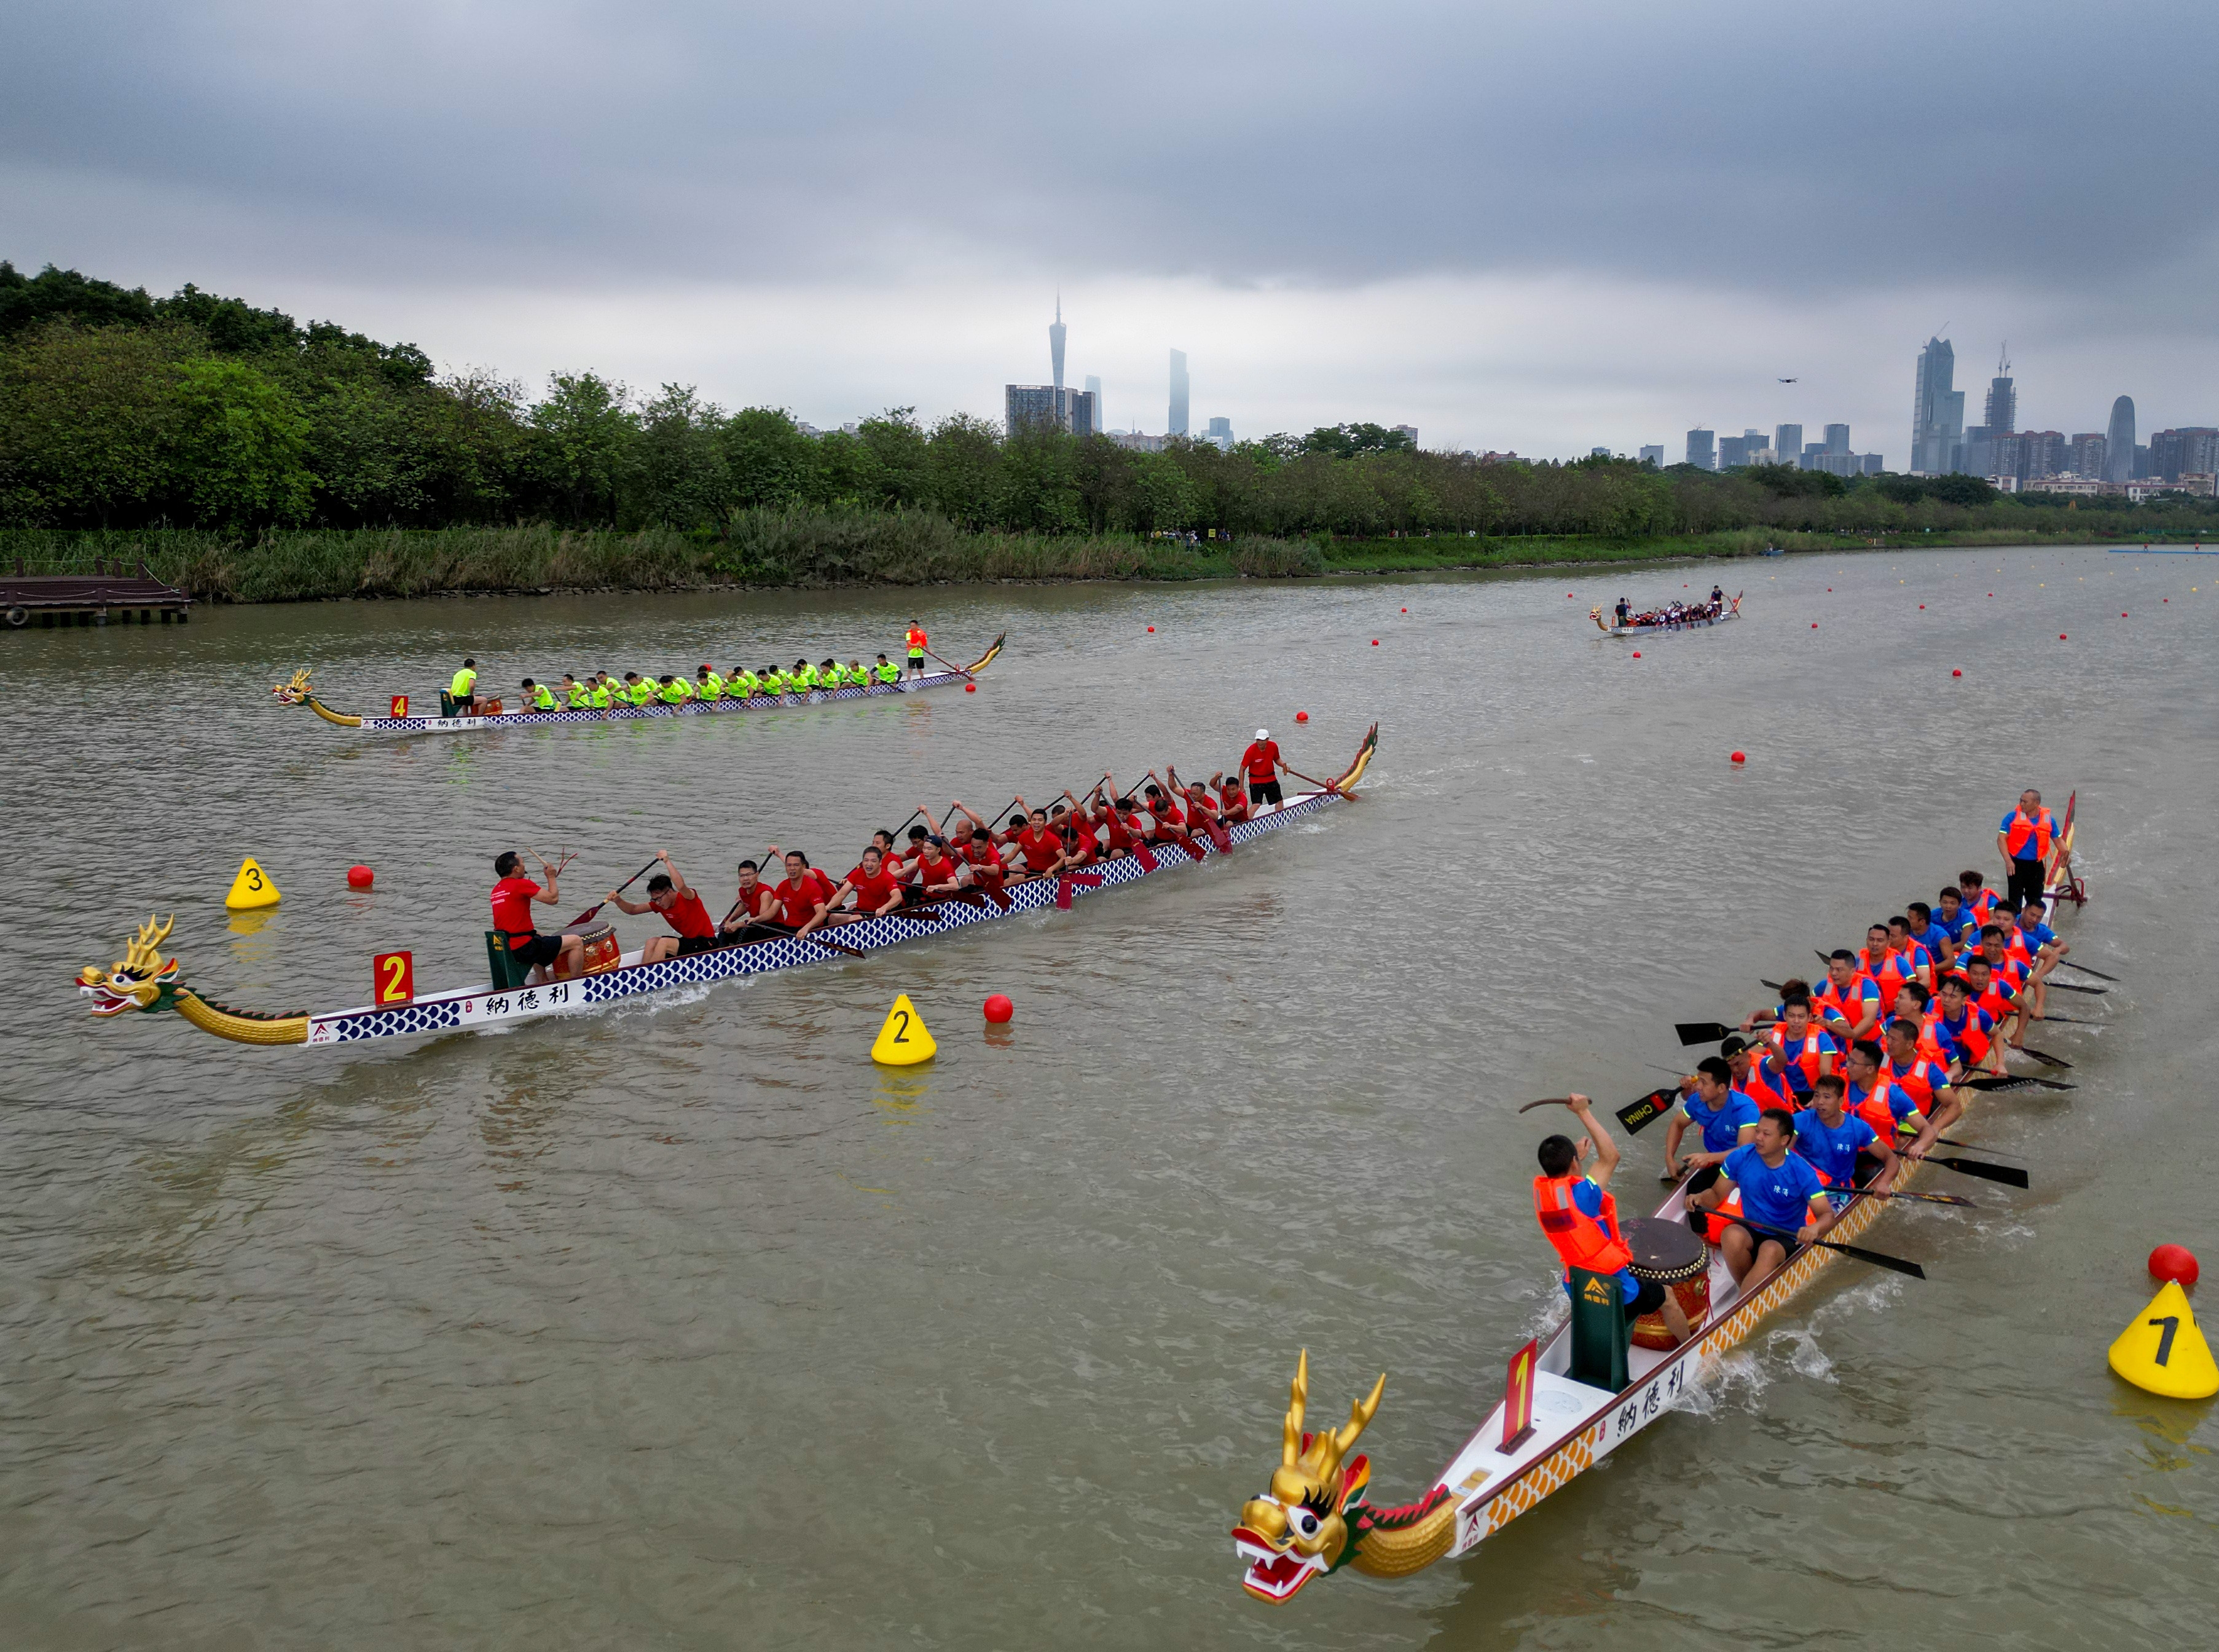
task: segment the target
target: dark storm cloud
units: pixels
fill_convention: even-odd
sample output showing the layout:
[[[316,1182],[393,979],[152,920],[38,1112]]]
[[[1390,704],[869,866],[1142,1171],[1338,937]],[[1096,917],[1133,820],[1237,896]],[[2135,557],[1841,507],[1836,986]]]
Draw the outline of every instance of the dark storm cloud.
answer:
[[[250,247],[258,262],[388,282],[766,281],[839,272],[880,279],[937,261],[1119,274],[1353,283],[1411,273],[1555,270],[1794,294],[1991,281],[2036,290],[2100,290],[2119,264],[2206,264],[2216,213],[2203,86],[2219,39],[2213,8],[1960,5],[1850,7],[1127,6],[569,7],[243,4],[165,9],[79,3],[18,8],[0,75],[0,202],[41,255],[90,264],[141,240]]]

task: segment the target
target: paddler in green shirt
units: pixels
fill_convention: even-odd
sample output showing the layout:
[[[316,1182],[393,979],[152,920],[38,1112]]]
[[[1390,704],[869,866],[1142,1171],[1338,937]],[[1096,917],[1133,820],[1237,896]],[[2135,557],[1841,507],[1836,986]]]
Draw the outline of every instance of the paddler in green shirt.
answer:
[[[858,658],[850,661],[847,672],[847,680],[849,686],[860,687],[867,686],[870,676]]]
[[[886,684],[893,684],[899,680],[900,672],[898,668],[890,662],[886,655],[882,652],[878,655],[874,669],[879,682]]]
[[[636,706],[644,706],[652,703],[656,691],[655,685],[635,672],[626,672],[625,677],[624,697]]]
[[[727,691],[737,698],[745,699],[754,697],[759,691],[759,682],[754,673],[740,667],[736,667],[726,680]]]
[[[689,692],[686,686],[672,675],[666,673],[660,680],[656,691],[657,696],[662,702],[674,706],[684,703]]]
[[[794,672],[788,674],[790,692],[803,692],[813,691],[818,685],[817,671],[804,659],[797,659]]]
[[[587,686],[578,681],[572,674],[565,672],[563,680],[563,686],[567,709],[589,709],[591,704],[589,691]]]
[[[521,687],[525,704],[533,711],[544,711],[557,710],[557,704],[550,689],[544,685],[538,684],[533,679],[522,680]]]
[[[474,659],[466,658],[462,668],[453,674],[449,692],[450,716],[468,716],[475,713],[475,685],[477,676]]]
[[[612,680],[606,671],[597,671],[588,696],[593,708],[605,711],[610,706],[614,688]]]
[[[819,686],[826,688],[837,688],[845,685],[844,673],[835,658],[828,657],[819,667]]]
[[[699,668],[698,674],[697,697],[702,700],[713,702],[723,699],[725,690],[725,680],[705,663]]]

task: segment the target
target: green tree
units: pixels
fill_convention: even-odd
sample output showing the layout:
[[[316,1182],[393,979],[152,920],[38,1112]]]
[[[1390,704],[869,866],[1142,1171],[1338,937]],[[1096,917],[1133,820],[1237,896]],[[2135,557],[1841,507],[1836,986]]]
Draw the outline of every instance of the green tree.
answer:
[[[718,407],[701,401],[694,387],[666,383],[658,396],[641,410],[633,460],[626,476],[625,518],[628,523],[653,523],[688,530],[722,521],[730,504],[730,476],[718,436],[724,419]]]
[[[0,260],[0,339],[19,337],[54,320],[69,320],[85,327],[151,325],[154,319],[154,304],[143,288],[128,289],[47,264],[36,276],[24,277],[9,261]]]
[[[929,483],[929,438],[916,420],[914,407],[892,407],[880,416],[861,422],[856,437],[862,447],[861,476],[863,494],[868,502],[885,508],[906,508],[921,503],[927,496]]]
[[[809,495],[815,463],[814,444],[783,410],[758,407],[744,409],[724,422],[718,436],[727,469],[731,498],[736,507],[784,508],[805,501]]]
[[[317,480],[306,466],[309,424],[293,395],[252,367],[239,362],[202,357],[177,363],[172,415],[165,431],[171,494],[200,525],[236,527],[298,523],[308,516]]]
[[[1003,442],[995,515],[1000,525],[1015,531],[1056,533],[1083,528],[1085,519],[1076,483],[1076,440],[1063,431],[1028,426]]]
[[[537,463],[550,505],[571,524],[604,525],[612,525],[637,433],[637,421],[629,409],[630,391],[593,373],[550,375],[548,395],[529,411],[529,424],[537,435]]]
[[[164,450],[165,429],[175,410],[174,364],[198,343],[182,331],[120,327],[84,328],[61,319],[51,320],[0,351],[0,517],[13,524],[109,527],[141,525],[158,514],[169,469]]]
[[[960,526],[977,530],[994,523],[1002,485],[1000,435],[992,425],[972,415],[958,413],[945,417],[934,426],[928,443],[924,501]]]

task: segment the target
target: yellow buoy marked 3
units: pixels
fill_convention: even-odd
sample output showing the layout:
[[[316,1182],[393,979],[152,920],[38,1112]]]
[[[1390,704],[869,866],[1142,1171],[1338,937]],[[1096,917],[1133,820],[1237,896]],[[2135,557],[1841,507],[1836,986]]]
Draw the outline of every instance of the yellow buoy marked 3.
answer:
[[[2121,1377],[2149,1392],[2169,1397],[2199,1400],[2219,1393],[2219,1368],[2196,1320],[2187,1296],[2178,1282],[2169,1281],[2111,1345],[2108,1355],[2110,1368]]]
[[[226,908],[234,910],[245,910],[275,905],[281,898],[280,892],[268,874],[252,856],[245,858],[225,899]]]
[[[882,1065],[904,1065],[917,1064],[933,1058],[937,1046],[906,994],[898,995],[870,1050],[871,1059]]]

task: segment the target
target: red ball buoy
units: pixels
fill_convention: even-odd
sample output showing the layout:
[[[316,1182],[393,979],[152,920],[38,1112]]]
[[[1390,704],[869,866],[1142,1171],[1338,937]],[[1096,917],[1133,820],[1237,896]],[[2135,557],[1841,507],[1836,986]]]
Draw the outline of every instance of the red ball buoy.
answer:
[[[998,1025],[1008,1023],[1014,1015],[1014,1003],[1008,996],[998,992],[985,998],[983,1008],[985,1017],[988,1022]]]
[[[374,880],[374,871],[366,865],[357,864],[350,867],[346,874],[346,879],[349,887],[358,890],[366,890],[372,886]]]
[[[1403,614],[1407,614],[1408,611],[1407,607],[1402,607],[1400,612]]]
[[[1307,723],[1309,716],[1306,711],[1297,711],[1295,720],[1298,724]]]
[[[1924,611],[1926,605],[1922,604],[1918,606],[1920,611]]]
[[[1739,750],[1734,750],[1731,755],[1731,761],[1734,764],[1738,765],[1745,763],[1746,760],[1745,752]]]
[[[975,692],[977,686],[975,682],[969,682],[966,684],[966,692]]]
[[[1961,668],[1956,669],[1953,669],[1953,678],[1961,678],[1963,674]]]
[[[2160,1282],[2177,1282],[2185,1289],[2193,1289],[2201,1273],[2197,1258],[2185,1247],[2174,1243],[2164,1243],[2155,1247],[2149,1255],[2147,1266],[2150,1276]]]
[[[1812,622],[1811,626],[1812,629],[1818,629],[1818,622]]]
[[[1380,646],[1378,639],[1372,639],[1371,645],[1376,647]]]
[[[1638,660],[1642,657],[1640,652],[1637,650],[1633,652],[1632,657]]]
[[[2123,611],[2122,614],[2122,618],[2124,618],[2129,617],[2128,612]]]
[[[2060,633],[2060,640],[2062,641],[2067,640],[2067,635],[2064,633]]]
[[[1153,634],[1155,630],[1155,626],[1150,625],[1146,628],[1149,634]]]

